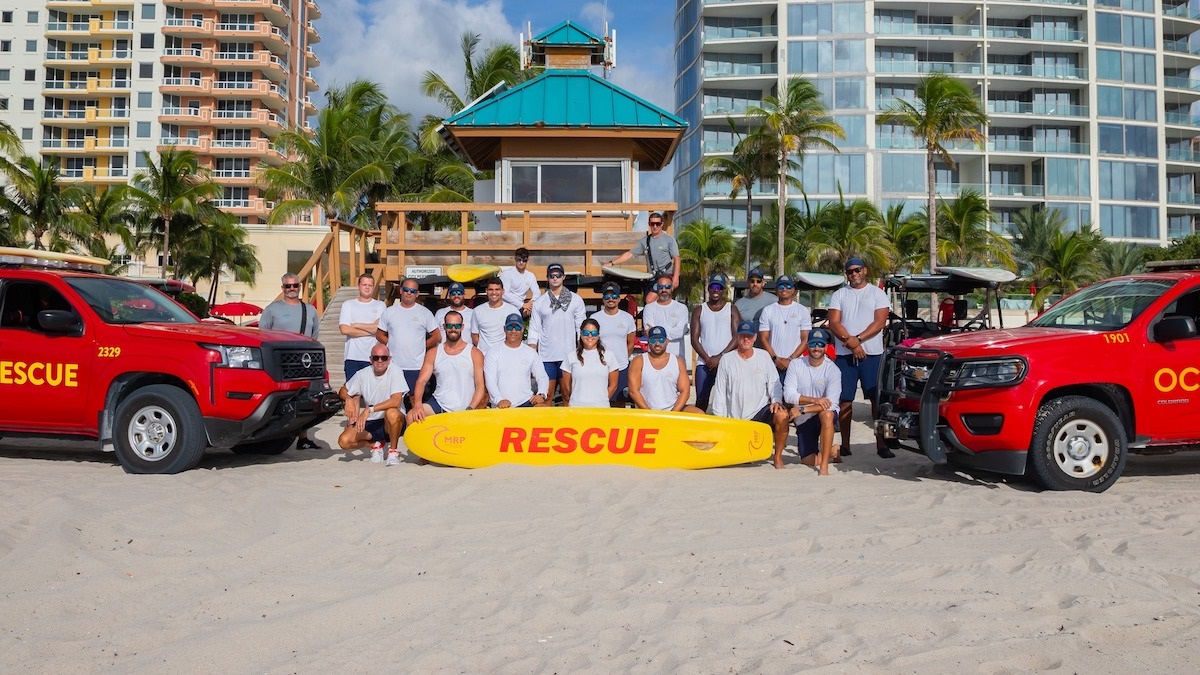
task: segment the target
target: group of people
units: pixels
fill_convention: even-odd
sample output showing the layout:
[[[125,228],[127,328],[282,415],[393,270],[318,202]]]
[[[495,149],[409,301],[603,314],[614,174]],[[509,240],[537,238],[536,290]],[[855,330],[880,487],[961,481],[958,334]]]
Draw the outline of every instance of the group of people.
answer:
[[[357,279],[358,296],[342,304],[339,327],[346,339],[344,400],[347,425],[337,441],[343,449],[371,448],[372,461],[399,464],[398,444],[406,425],[442,413],[490,406],[500,408],[552,405],[557,398],[568,407],[625,407],[710,414],[764,422],[774,427],[774,466],[782,469],[782,453],[789,431],[795,426],[801,461],[827,475],[829,464],[849,455],[852,402],[860,385],[875,412],[877,380],[888,308],[887,296],[869,280],[866,262],[854,256],[845,263],[846,285],[831,295],[827,326],[814,329],[810,310],[798,301],[795,281],[786,273],[775,279],[775,293],[766,292],[762,270],[749,271],[746,294],[731,302],[728,277],[719,273],[708,278],[705,301],[690,310],[672,297],[680,269],[678,245],[663,229],[663,216],[651,213],[648,236],[605,267],[642,255],[653,272],[641,318],[647,345],[643,353],[633,354],[638,331],[634,316],[621,308],[621,286],[609,281],[602,286],[600,309],[588,315],[581,297],[566,287],[564,266],[554,262],[547,267],[544,292],[528,267],[529,251],[517,249],[513,264],[485,283],[486,302],[469,307],[462,283],[449,284],[446,305],[435,314],[421,304],[418,280],[404,279],[398,300],[389,306],[376,298],[375,279],[367,273]],[[688,373],[685,343],[696,355],[694,378]],[[876,446],[881,458],[894,456],[884,445]],[[291,288],[284,277],[285,301]],[[697,393],[690,405],[693,382]]]

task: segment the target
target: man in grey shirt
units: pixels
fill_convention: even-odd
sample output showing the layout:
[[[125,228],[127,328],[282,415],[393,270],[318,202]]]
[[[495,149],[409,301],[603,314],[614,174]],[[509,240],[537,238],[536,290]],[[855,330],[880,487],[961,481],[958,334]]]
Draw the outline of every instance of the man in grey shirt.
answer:
[[[605,263],[605,267],[618,265],[636,256],[647,256],[647,270],[654,276],[650,278],[644,302],[648,305],[657,300],[657,293],[652,289],[656,279],[663,274],[670,275],[672,288],[678,287],[680,272],[680,252],[676,240],[664,231],[664,218],[661,213],[653,212],[648,216],[649,233],[635,244],[632,249]]]
[[[319,322],[316,308],[300,299],[301,282],[296,274],[288,273],[281,278],[281,286],[283,293],[283,299],[272,302],[263,311],[259,320],[259,328],[287,331],[300,334],[313,339],[317,339]],[[296,445],[297,449],[314,449],[319,447],[315,442],[308,438],[307,431],[302,431],[298,437]]]
[[[764,290],[764,274],[760,268],[753,268],[748,275],[748,289],[745,295],[737,300],[734,304],[739,313],[742,320],[750,321],[755,331],[759,331],[759,319],[764,308],[777,302],[777,296]]]

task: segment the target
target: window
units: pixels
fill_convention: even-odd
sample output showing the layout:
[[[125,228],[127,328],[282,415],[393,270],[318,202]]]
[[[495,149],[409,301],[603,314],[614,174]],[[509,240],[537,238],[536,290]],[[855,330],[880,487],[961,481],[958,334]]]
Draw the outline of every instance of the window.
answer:
[[[138,77],[144,79],[152,79],[154,76],[154,63],[139,63],[139,72]]]
[[[31,98],[24,98],[23,101],[23,110],[28,111],[33,111],[35,108],[35,99]]]
[[[32,24],[37,24],[39,21],[39,11],[27,11],[27,23]]]
[[[31,40],[26,40],[26,44],[25,51],[28,53],[35,53],[38,49],[38,41],[35,39]]]
[[[1138,200],[1143,201],[1158,201],[1159,195],[1157,164],[1107,161],[1099,161],[1100,199]]]
[[[7,110],[9,109],[9,99],[6,97],[0,97],[0,111]]]
[[[24,74],[24,81],[31,82],[36,80],[36,69],[25,69]]]
[[[1100,223],[1102,235],[1114,237],[1145,238],[1158,238],[1158,209],[1154,207],[1141,207],[1110,205],[1100,205]]]
[[[1085,160],[1058,158],[1046,158],[1045,163],[1046,179],[1045,177],[1046,191],[1047,196],[1085,197],[1090,195],[1090,162]]]
[[[6,69],[0,69],[0,81],[9,81],[10,79],[11,73],[10,69],[4,68]]]
[[[147,153],[143,152],[138,152],[135,156],[135,168],[147,168],[148,164]]]
[[[145,49],[154,49],[154,33],[141,33],[140,36],[140,48]]]
[[[21,129],[21,136],[22,140],[33,140],[34,134],[34,129],[27,127]]]
[[[887,192],[925,193],[926,189],[926,171],[924,155],[890,153],[883,156],[882,172],[883,180],[883,190]]]
[[[11,40],[0,40],[0,52],[11,52]]]
[[[549,163],[515,162],[510,165],[509,196],[510,203],[619,203],[625,201],[625,179],[626,164],[621,162],[603,163]]]
[[[13,23],[13,11],[2,11],[0,14],[0,23]]]
[[[43,310],[72,310],[70,303],[56,290],[47,284],[35,281],[15,281],[8,286],[5,293],[3,313],[0,317],[0,328],[40,331],[43,330],[37,319],[38,313]]]
[[[138,92],[137,107],[143,109],[151,108],[153,104],[152,102],[153,96],[153,92]]]
[[[136,127],[136,134],[138,138],[151,138],[151,123],[147,121],[138,121]]]
[[[141,4],[141,18],[145,20],[155,20],[156,4]]]

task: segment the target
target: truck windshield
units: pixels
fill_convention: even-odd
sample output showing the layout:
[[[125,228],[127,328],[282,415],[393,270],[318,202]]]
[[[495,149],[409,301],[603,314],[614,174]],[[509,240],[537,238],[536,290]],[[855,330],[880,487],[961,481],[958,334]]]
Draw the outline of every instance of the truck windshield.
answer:
[[[67,277],[66,282],[80,294],[102,320],[111,324],[132,324],[157,322],[178,323],[196,323],[197,319],[189,312],[166,295],[143,284],[116,278],[94,277]]]
[[[1066,298],[1029,323],[1032,326],[1106,331],[1123,329],[1153,302],[1162,296],[1173,283],[1165,280],[1130,279],[1126,278],[1096,283]]]

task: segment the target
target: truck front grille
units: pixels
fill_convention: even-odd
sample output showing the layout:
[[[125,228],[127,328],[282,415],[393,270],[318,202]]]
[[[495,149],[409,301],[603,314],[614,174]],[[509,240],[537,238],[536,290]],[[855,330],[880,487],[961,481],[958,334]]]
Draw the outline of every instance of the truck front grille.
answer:
[[[276,351],[279,361],[281,380],[294,380],[319,379],[325,377],[325,355],[323,349],[301,349],[295,350],[290,349]]]

